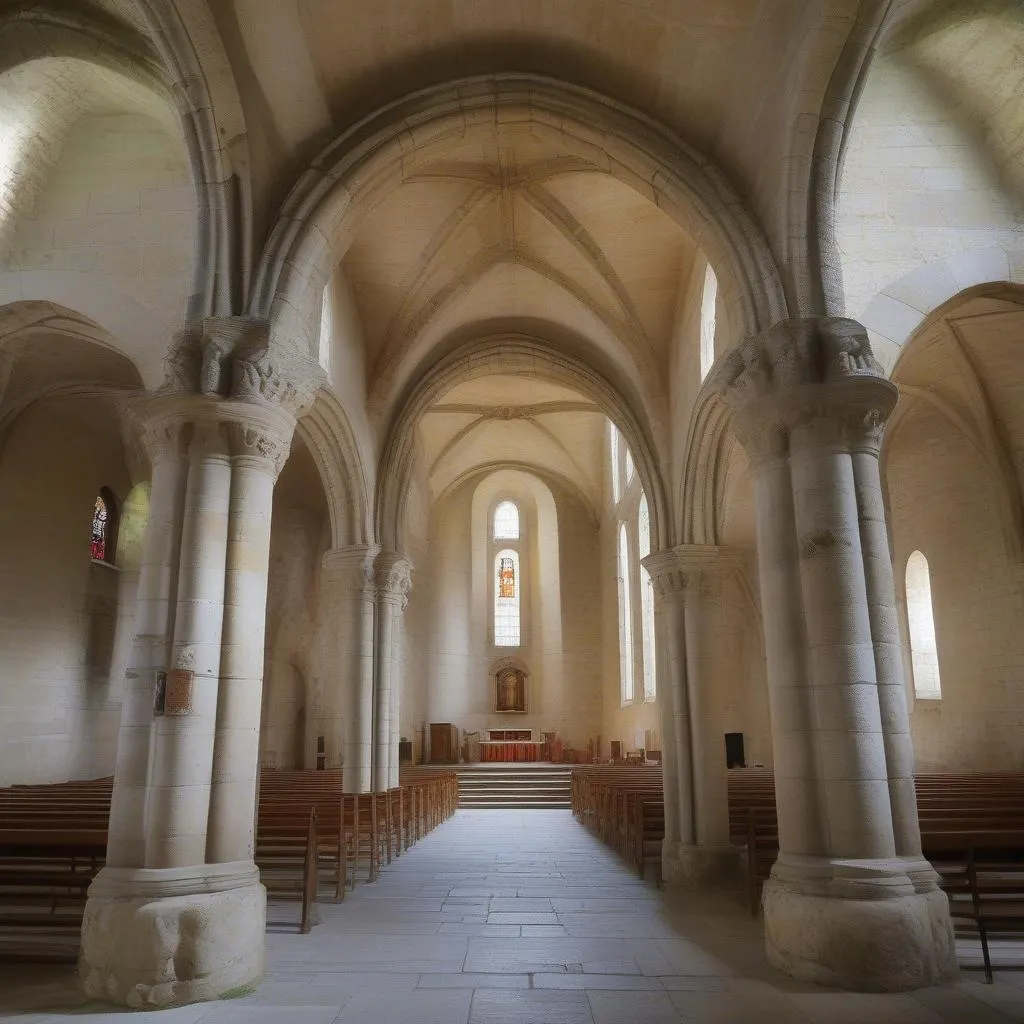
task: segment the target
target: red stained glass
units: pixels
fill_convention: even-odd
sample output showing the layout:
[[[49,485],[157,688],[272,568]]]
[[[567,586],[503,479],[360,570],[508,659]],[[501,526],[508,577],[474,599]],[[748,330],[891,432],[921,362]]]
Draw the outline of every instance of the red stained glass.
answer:
[[[102,496],[97,496],[94,507],[90,548],[90,552],[92,560],[105,561],[106,557],[108,514],[108,508]]]

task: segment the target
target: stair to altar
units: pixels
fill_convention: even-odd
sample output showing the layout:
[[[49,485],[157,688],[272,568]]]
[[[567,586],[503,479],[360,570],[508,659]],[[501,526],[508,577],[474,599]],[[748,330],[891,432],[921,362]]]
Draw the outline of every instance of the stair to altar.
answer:
[[[544,763],[493,763],[452,766],[459,776],[459,806],[463,808],[570,808],[572,766]]]

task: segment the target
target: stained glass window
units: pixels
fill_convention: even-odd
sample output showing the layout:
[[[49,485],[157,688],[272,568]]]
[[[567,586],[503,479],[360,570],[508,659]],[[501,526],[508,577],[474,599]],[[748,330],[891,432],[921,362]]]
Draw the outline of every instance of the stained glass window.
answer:
[[[619,531],[618,564],[618,585],[620,640],[620,680],[623,703],[634,700],[634,680],[631,603],[630,598],[630,580],[628,538],[625,524],[621,524]]]
[[[712,267],[709,263],[706,268],[701,307],[700,332],[700,376],[703,381],[714,362],[715,354],[716,312],[718,285],[717,278]]]
[[[633,477],[635,469],[634,462],[630,449],[626,445],[625,450],[625,478],[627,486],[630,483]]]
[[[940,700],[941,694],[937,642],[928,561],[921,551],[915,551],[909,557],[906,569],[906,598],[911,656],[911,665],[915,694],[918,699]]]
[[[641,563],[640,568],[640,585],[644,699],[648,701],[654,700],[656,696],[656,671],[653,585],[647,570]],[[640,560],[649,555],[651,550],[649,505],[645,493],[642,492],[638,512],[638,551]]]
[[[92,530],[90,548],[91,559],[98,561],[107,561],[108,531],[110,511],[108,504],[103,495],[99,493],[95,500],[92,521]]]
[[[514,550],[503,550],[495,557],[494,640],[495,646],[510,647],[518,647],[521,643],[520,603],[521,583],[519,572],[519,556]]]
[[[519,512],[517,507],[512,501],[503,501],[496,507],[494,515],[494,538],[498,540],[514,540],[520,538]]]

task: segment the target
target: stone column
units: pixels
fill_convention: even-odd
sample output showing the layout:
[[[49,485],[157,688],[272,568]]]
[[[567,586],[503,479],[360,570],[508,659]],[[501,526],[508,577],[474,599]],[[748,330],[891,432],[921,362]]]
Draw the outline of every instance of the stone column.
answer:
[[[373,759],[374,627],[375,582],[374,563],[378,549],[373,546],[359,545],[327,551],[323,557],[320,586],[321,604],[320,672],[327,718],[336,724],[337,734],[327,736],[326,747],[330,764],[336,747],[343,767],[344,792],[363,793],[371,791]]]
[[[400,661],[402,618],[411,585],[411,564],[395,552],[382,552],[377,556],[375,567],[377,590],[375,641],[374,725],[375,735],[373,789],[381,792],[398,784],[398,758],[400,678]]]
[[[880,507],[858,504],[880,489],[877,456],[883,426],[897,399],[896,388],[883,377],[861,325],[846,319],[789,320],[739,346],[714,372],[712,383],[733,411],[733,426],[752,463],[755,480],[760,574],[774,745],[780,852],[763,896],[768,957],[775,966],[800,978],[861,990],[909,989],[956,977],[956,966],[947,901],[930,866],[912,852],[919,838],[906,816],[904,781],[911,775],[907,745],[900,739],[900,721],[886,688],[897,685],[900,662],[890,656],[885,610],[895,606],[891,572],[877,571],[880,558],[888,558]],[[896,839],[895,815],[901,815],[899,852]]]
[[[253,860],[265,643],[266,608],[274,485],[290,450],[295,420],[280,408],[244,405],[225,410],[241,418],[227,420],[226,429],[231,451],[231,483],[222,642],[206,858],[210,864]]]
[[[145,818],[154,698],[158,674],[165,672],[174,625],[174,610],[182,511],[187,467],[183,440],[184,420],[166,418],[148,425],[142,433],[152,466],[149,515],[139,576],[134,624],[135,629],[125,678],[108,834],[106,865],[119,868],[142,867],[145,854]],[[137,416],[144,416],[144,410],[135,410]]]
[[[231,464],[225,431],[218,419],[204,417],[193,423],[179,560],[175,623],[167,683],[168,712],[156,718],[146,815],[145,868],[174,868],[205,863],[207,829],[219,684],[229,505],[231,486]]]
[[[663,633],[660,641],[666,649],[667,679],[659,680],[659,696],[666,688],[672,703],[675,773],[675,788],[665,765],[667,798],[674,787],[680,824],[677,841],[668,840],[663,849],[663,876],[667,882],[691,887],[738,882],[741,851],[730,843],[729,832],[727,780],[720,696],[715,671],[716,626],[714,613],[724,575],[735,568],[736,556],[726,548],[690,545],[661,552],[644,559],[662,609]]]
[[[643,561],[651,578],[655,600],[657,691],[662,733],[663,763],[663,785],[665,805],[665,837],[663,843],[663,878],[676,874],[673,868],[680,846],[692,846],[694,840],[692,798],[692,766],[688,701],[685,688],[685,610],[683,598],[686,580],[677,565],[672,550],[648,555]]]
[[[168,395],[148,400],[149,433],[167,437],[167,451],[154,459],[152,501],[138,611],[142,640],[136,644],[134,664],[150,663],[123,710],[122,738],[127,740],[112,806],[134,809],[130,833],[115,837],[112,857],[91,885],[83,922],[80,969],[87,994],[141,1009],[214,998],[256,982],[262,973],[267,899],[252,857],[270,506],[274,480],[287,452],[293,420],[279,409],[197,395]],[[178,435],[188,440],[187,473],[175,456]],[[135,774],[123,770],[130,754]]]

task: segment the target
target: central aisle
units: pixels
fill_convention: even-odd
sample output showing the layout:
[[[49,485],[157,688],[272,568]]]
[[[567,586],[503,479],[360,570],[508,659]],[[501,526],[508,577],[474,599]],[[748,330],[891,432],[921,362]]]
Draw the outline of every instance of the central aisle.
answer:
[[[323,921],[306,937],[283,933],[269,936],[269,976],[251,1004],[310,1006],[278,1018],[292,1024],[539,1024],[826,1024],[925,1024],[969,1020],[991,1024],[1023,1018],[1003,1015],[962,989],[990,999],[1009,997],[1024,1008],[1024,989],[1002,982],[997,992],[975,982],[913,995],[847,995],[793,982],[766,965],[761,927],[743,908],[739,895],[667,893],[639,880],[616,855],[579,825],[567,810],[462,810],[396,861],[371,885],[361,884],[342,906],[323,906]],[[340,1016],[317,1012],[331,1002],[340,1007]]]
[[[343,904],[318,904],[322,920],[306,937],[295,934],[294,923],[269,929],[267,976],[256,993],[236,999],[160,1012],[110,1013],[105,1006],[83,1003],[71,969],[0,967],[0,1021],[91,1024],[482,1024],[854,1024],[1001,1024],[1024,1021],[1024,975],[1004,970],[990,987],[975,981],[904,995],[855,995],[824,990],[785,979],[766,966],[760,924],[747,914],[738,895],[663,892],[641,881],[564,810],[462,810],[391,864],[374,884],[361,883]],[[295,904],[270,905],[270,920],[295,922]]]

